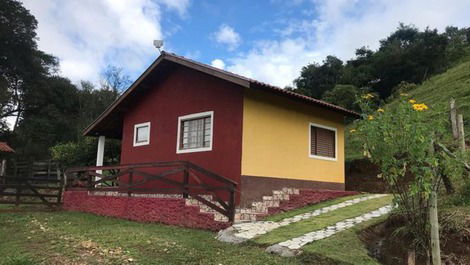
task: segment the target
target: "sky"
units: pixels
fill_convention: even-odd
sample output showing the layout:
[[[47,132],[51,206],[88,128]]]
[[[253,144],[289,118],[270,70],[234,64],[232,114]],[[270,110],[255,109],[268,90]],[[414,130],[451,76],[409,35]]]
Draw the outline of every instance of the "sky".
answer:
[[[60,74],[77,83],[81,80],[88,80],[97,83],[106,66],[111,65],[121,68],[134,81],[160,54],[153,45],[153,39],[164,39],[164,51],[172,52],[220,68],[281,87],[289,86],[300,73],[301,68],[310,63],[320,63],[328,55],[334,55],[343,60],[352,59],[355,49],[365,46],[376,50],[380,40],[396,29],[399,23],[412,24],[423,30],[428,26],[443,31],[446,26],[470,27],[470,0],[464,0],[269,0],[244,0],[232,1],[210,0],[21,0],[38,21],[38,48],[60,58]]]

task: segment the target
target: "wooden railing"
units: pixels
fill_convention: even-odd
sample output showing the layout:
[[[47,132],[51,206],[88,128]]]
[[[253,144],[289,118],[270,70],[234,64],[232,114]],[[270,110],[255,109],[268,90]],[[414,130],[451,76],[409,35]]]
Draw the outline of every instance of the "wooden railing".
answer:
[[[60,175],[55,179],[50,178],[28,177],[22,177],[18,176],[14,177],[8,176],[4,176],[0,177],[0,200],[0,204],[13,204],[17,205],[24,204],[44,204],[50,207],[60,204],[63,186],[63,179]]]
[[[237,186],[236,182],[201,167],[189,161],[168,161],[164,162],[158,162],[134,164],[128,164],[112,166],[105,166],[70,168],[65,171],[66,189],[77,188],[82,188],[92,191],[117,191],[123,193],[127,193],[129,197],[134,193],[146,193],[154,194],[158,193],[173,194],[182,194],[184,198],[192,197],[225,216],[233,223],[235,211],[235,194]],[[216,204],[206,199],[203,195],[211,195]]]

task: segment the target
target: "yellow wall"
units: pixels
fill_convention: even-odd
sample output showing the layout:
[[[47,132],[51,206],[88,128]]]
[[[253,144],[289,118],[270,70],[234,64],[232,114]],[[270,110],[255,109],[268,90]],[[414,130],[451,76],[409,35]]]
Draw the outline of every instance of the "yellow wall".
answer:
[[[251,89],[245,89],[243,124],[242,169],[242,175],[284,178],[329,182],[344,183],[344,134],[343,115],[329,111],[265,92]],[[337,128],[337,161],[322,160],[309,157],[309,126],[310,122]]]

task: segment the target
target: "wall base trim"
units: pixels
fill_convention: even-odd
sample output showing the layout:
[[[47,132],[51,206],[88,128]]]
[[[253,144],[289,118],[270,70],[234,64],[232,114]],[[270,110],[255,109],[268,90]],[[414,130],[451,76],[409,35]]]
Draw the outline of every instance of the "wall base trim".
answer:
[[[273,190],[282,190],[282,188],[313,189],[314,190],[334,190],[345,191],[345,183],[340,183],[328,182],[304,180],[282,178],[253,176],[241,175],[240,191],[241,190],[240,206],[249,206],[252,202],[259,201],[264,196],[271,195]]]

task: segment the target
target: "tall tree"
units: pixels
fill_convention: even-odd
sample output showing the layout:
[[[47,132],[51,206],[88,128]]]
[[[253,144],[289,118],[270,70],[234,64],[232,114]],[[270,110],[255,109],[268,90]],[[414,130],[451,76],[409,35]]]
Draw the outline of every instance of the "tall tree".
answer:
[[[324,93],[324,92],[333,88],[337,82],[341,79],[343,67],[343,62],[336,57],[330,55],[326,57],[326,58],[321,65],[314,63],[306,66],[302,68],[301,72],[300,77],[294,80],[294,83],[297,88],[297,92],[316,98],[320,99]]]
[[[36,34],[37,21],[21,3],[11,0],[0,0],[0,92],[4,97],[0,102],[0,122],[4,124],[7,117],[13,117],[16,121],[12,130],[16,128],[24,110],[25,110],[24,101],[25,96],[32,90],[41,83],[43,79],[56,70],[58,63],[56,58],[37,49]]]

